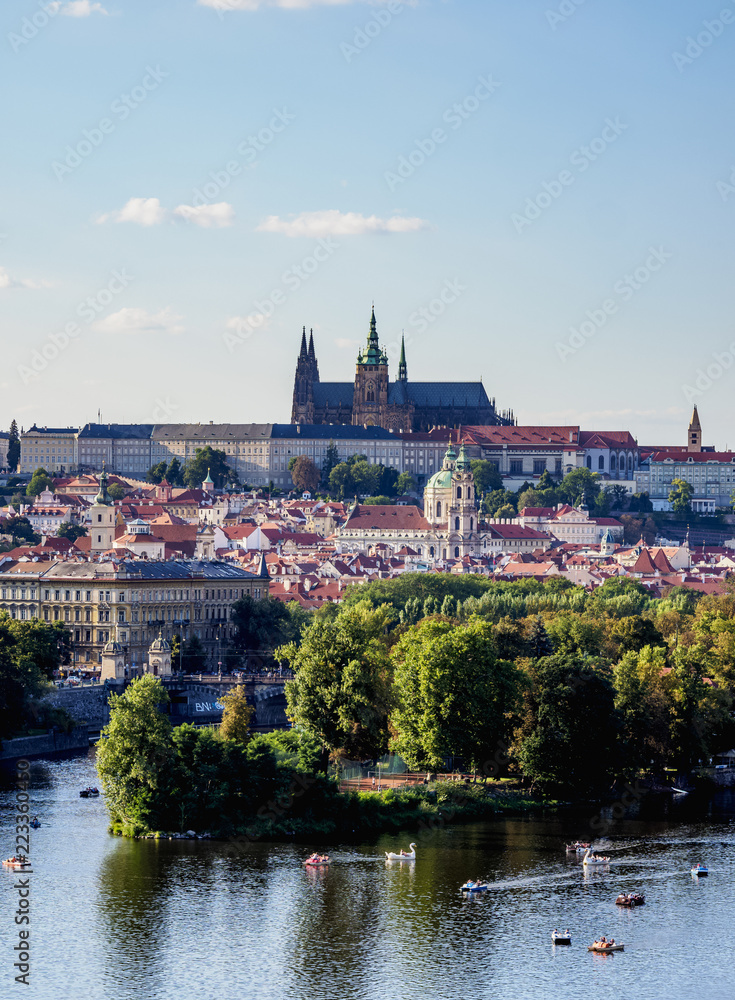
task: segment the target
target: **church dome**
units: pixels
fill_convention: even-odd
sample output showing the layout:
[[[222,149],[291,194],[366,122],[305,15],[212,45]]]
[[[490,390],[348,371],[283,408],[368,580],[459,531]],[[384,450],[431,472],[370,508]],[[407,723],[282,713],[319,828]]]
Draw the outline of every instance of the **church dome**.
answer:
[[[159,631],[159,636],[155,639],[149,648],[150,652],[158,653],[170,651],[171,647],[168,641],[165,639]]]
[[[115,640],[110,640],[105,645],[102,651],[103,655],[124,655],[124,649],[122,645]]]
[[[452,484],[452,470],[442,468],[433,475],[429,480],[427,484],[427,488],[450,488]]]

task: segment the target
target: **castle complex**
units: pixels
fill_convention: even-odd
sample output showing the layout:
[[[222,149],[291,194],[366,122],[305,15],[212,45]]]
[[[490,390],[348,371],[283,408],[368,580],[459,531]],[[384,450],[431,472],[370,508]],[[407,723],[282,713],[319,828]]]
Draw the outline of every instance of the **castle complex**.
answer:
[[[305,327],[302,333],[301,347],[296,368],[291,420],[293,424],[345,424],[380,427],[398,432],[429,431],[433,426],[456,427],[460,425],[511,425],[515,423],[511,411],[497,414],[494,401],[488,397],[482,382],[413,382],[409,381],[403,337],[397,379],[391,383],[389,378],[387,353],[380,347],[373,308],[367,344],[358,354],[354,382],[324,382],[320,380],[312,333],[307,344]]]

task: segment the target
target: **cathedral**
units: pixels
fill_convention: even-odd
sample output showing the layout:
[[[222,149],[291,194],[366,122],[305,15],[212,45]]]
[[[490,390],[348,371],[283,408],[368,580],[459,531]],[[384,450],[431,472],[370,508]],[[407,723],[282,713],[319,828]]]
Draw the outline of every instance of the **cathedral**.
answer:
[[[358,352],[354,382],[321,382],[312,333],[307,344],[305,327],[302,333],[301,348],[296,367],[291,422],[295,424],[343,424],[377,426],[398,432],[427,431],[437,426],[454,427],[461,425],[511,425],[515,422],[511,412],[496,413],[495,402],[488,397],[482,382],[413,382],[409,380],[403,338],[397,377],[393,383],[389,381],[388,356],[380,346],[373,308],[366,347]]]

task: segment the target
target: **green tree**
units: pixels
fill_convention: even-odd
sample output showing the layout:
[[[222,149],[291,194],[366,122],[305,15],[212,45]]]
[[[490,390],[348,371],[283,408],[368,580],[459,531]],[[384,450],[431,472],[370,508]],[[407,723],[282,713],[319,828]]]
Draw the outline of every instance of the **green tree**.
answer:
[[[666,663],[665,649],[658,647],[644,646],[640,649],[627,651],[614,669],[615,705],[621,719],[620,743],[623,755],[623,765],[630,776],[642,769],[660,771],[666,766],[671,748],[670,733],[671,701],[664,678]]]
[[[313,493],[319,485],[321,478],[320,470],[308,456],[303,455],[297,457],[291,472],[291,476],[294,484],[300,491]]]
[[[498,516],[497,511],[501,509],[510,506],[513,512],[511,516],[515,516],[516,510],[515,511],[516,494],[510,491],[503,489],[498,489],[484,496],[483,501],[483,508],[486,516],[492,518]]]
[[[564,478],[558,488],[558,493],[561,501],[575,506],[584,503],[591,508],[595,504],[601,488],[601,482],[598,474],[585,468],[577,468],[568,473]]]
[[[166,475],[167,466],[165,461],[160,461],[160,462],[151,467],[146,474],[146,481],[155,484],[160,484]]]
[[[196,448],[194,457],[187,462],[184,468],[184,484],[190,488],[199,488],[209,474],[218,490],[226,483],[238,478],[227,462],[226,452],[207,446]]]
[[[364,499],[364,503],[367,505],[390,505],[394,504],[395,498],[387,495],[377,495],[379,496],[369,497]]]
[[[171,486],[178,487],[184,486],[183,467],[178,457],[174,456],[169,464],[164,477]]]
[[[108,493],[113,501],[122,501],[126,495],[125,489],[118,483],[112,483],[108,488]]]
[[[351,465],[346,462],[341,462],[332,469],[329,480],[329,489],[341,499],[354,495],[356,491]]]
[[[531,655],[535,658],[539,658],[553,654],[553,645],[541,615],[537,615],[533,621],[529,632],[528,643]]]
[[[8,468],[14,471],[16,470],[20,461],[21,451],[20,439],[17,422],[14,418],[11,423],[8,438],[7,463]]]
[[[497,519],[511,519],[517,517],[517,512],[514,506],[510,504],[506,504],[495,511],[494,517]]]
[[[326,451],[324,463],[322,469],[322,484],[325,488],[329,488],[330,482],[330,476],[332,471],[339,463],[339,456],[337,447],[334,441],[330,440],[329,444]]]
[[[53,489],[53,484],[52,480],[44,468],[40,467],[34,471],[31,479],[26,488],[26,495],[30,497],[38,496],[44,489]]]
[[[304,632],[299,648],[293,642],[276,653],[288,662],[295,673],[295,679],[286,685],[288,715],[295,724],[314,736],[330,751],[339,753],[353,759],[365,759],[380,756],[386,751],[389,737],[388,721],[393,699],[390,666],[387,649],[386,631],[395,614],[389,606],[372,607],[366,601],[344,610],[333,621],[318,616]]]
[[[628,509],[632,512],[648,513],[653,511],[653,505],[647,492],[636,492],[630,498],[628,504]]]
[[[87,526],[72,524],[68,522],[64,522],[59,527],[57,531],[57,536],[69,539],[73,544],[78,538],[87,536]]]
[[[618,483],[604,487],[604,491],[608,496],[611,510],[622,511],[627,510],[628,502],[628,494],[626,489]]]
[[[201,673],[206,669],[207,659],[204,647],[198,636],[194,635],[184,643],[181,654],[182,666],[183,673]]]
[[[685,515],[691,513],[691,500],[694,494],[694,488],[688,481],[676,477],[672,482],[670,491],[667,498],[672,505],[672,509],[676,514]]]
[[[619,645],[619,655],[624,655],[629,652],[640,652],[646,645],[651,647],[658,646],[665,647],[665,642],[663,636],[652,621],[639,615],[630,615],[615,622],[611,631],[611,636]]]
[[[222,719],[219,729],[219,733],[223,739],[229,739],[242,744],[247,743],[250,737],[250,722],[255,709],[247,702],[247,695],[244,686],[238,685],[225,696],[220,697],[220,701],[224,706]]]
[[[4,521],[2,525],[2,533],[11,535],[15,544],[22,543],[29,545],[37,545],[41,540],[41,535],[35,532],[27,517],[23,517],[16,515]]]
[[[475,459],[471,461],[471,466],[477,495],[479,496],[493,491],[502,489],[502,477],[498,471],[497,464],[491,461]]]
[[[377,495],[380,491],[380,487],[382,475],[382,466],[369,463],[366,459],[352,463],[351,468],[352,476],[356,491],[359,495],[367,497]]]
[[[416,489],[416,483],[414,477],[408,472],[403,472],[398,475],[396,482],[396,495],[401,496],[406,494],[410,494]]]
[[[492,624],[474,616],[464,626],[437,619],[422,621],[402,637],[393,650],[397,691],[400,699],[391,720],[396,733],[393,745],[412,767],[442,767],[446,757],[457,755],[464,758],[465,764],[477,768],[503,748],[510,734],[508,719],[519,706],[523,676],[513,663],[498,659]]]
[[[135,828],[157,829],[165,813],[167,787],[176,761],[170,721],[159,710],[159,705],[169,702],[168,696],[159,679],[147,674],[133,680],[122,694],[112,694],[110,698],[110,720],[103,730],[97,750],[96,763],[102,782],[111,821]]]
[[[231,624],[236,631],[232,642],[239,653],[250,651],[272,650],[285,643],[296,640],[298,627],[288,605],[274,598],[268,597],[258,600],[247,594],[232,604],[231,611]]]

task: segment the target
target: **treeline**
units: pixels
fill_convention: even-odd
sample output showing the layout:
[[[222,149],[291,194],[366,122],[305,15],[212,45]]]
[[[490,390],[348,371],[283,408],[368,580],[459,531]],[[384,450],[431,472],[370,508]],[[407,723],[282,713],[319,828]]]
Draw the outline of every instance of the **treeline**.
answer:
[[[68,730],[74,723],[65,711],[41,704],[42,697],[51,690],[50,681],[58,667],[69,662],[71,646],[70,633],[61,622],[46,623],[38,619],[24,621],[13,619],[5,612],[0,612],[0,739],[22,734],[32,728],[44,728],[55,725]]]
[[[305,629],[298,645],[295,641],[278,651],[296,673],[287,690],[290,717],[336,756],[365,760],[395,750],[414,768],[439,769],[459,757],[466,767],[497,774],[499,759],[504,773],[550,789],[558,787],[586,794],[641,772],[660,773],[666,768],[688,768],[735,744],[735,586],[719,597],[675,589],[665,600],[653,600],[636,580],[614,579],[590,594],[563,581],[498,583],[476,577],[405,575],[394,581],[377,581],[350,592],[342,606],[323,609]]]

